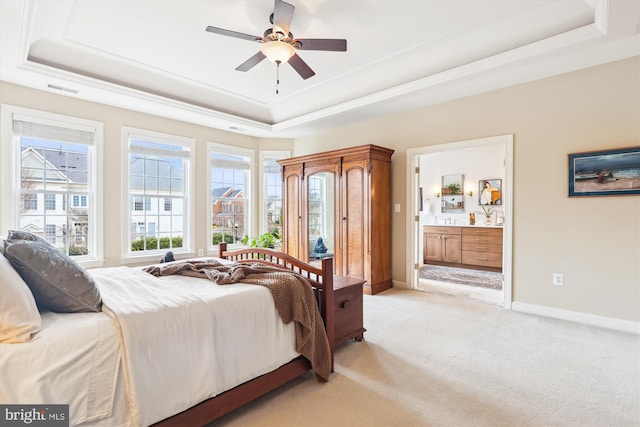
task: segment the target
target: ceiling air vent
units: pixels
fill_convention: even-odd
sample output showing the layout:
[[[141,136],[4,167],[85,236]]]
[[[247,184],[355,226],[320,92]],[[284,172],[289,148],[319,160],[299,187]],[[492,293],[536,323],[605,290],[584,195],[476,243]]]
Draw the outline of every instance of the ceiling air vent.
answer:
[[[75,89],[68,88],[52,84],[48,84],[47,86],[52,89],[77,94],[79,91]]]

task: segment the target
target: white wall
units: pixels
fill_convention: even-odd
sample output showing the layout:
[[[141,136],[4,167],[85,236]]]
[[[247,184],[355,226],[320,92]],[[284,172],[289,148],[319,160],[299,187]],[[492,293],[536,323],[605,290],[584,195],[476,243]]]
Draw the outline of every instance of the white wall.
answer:
[[[501,179],[503,187],[509,184],[504,182],[504,161],[505,157],[504,144],[493,146],[486,146],[478,148],[439,152],[420,156],[420,185],[423,189],[423,205],[424,209],[420,216],[420,225],[443,223],[444,219],[451,218],[451,222],[460,225],[468,225],[470,212],[482,212],[479,203],[478,181],[489,179]],[[441,191],[442,176],[464,174],[464,188],[465,197],[464,212],[459,213],[451,212],[442,213],[441,202],[443,196],[437,197],[433,194]],[[497,211],[503,211],[502,205],[495,206]],[[470,190],[473,194],[470,198],[467,194]]]

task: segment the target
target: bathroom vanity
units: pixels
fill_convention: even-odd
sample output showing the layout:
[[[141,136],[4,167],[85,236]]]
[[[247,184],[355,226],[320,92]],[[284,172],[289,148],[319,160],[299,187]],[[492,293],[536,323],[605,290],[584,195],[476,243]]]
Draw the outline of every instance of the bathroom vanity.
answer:
[[[439,225],[426,225],[423,229],[423,260],[425,264],[434,264],[497,271],[502,271],[503,245],[503,227]]]

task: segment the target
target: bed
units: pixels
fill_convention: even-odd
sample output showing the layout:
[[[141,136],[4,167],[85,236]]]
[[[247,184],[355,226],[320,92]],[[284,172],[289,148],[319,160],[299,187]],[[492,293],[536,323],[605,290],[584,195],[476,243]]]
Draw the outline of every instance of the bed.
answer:
[[[333,273],[332,258],[323,260],[321,266],[313,266],[271,249],[253,248],[231,251],[221,243],[219,258],[200,258],[144,268],[117,267],[89,270],[87,274],[95,284],[101,298],[99,310],[69,313],[38,310],[38,320],[21,325],[15,334],[29,337],[23,342],[0,341],[0,404],[70,404],[70,425],[93,426],[201,426],[220,417],[312,369],[319,381],[326,381],[333,368],[333,309]],[[285,270],[303,279],[298,289],[311,294],[313,307],[302,314],[310,319],[316,317],[320,328],[302,327],[306,320],[284,323],[273,288],[244,282],[227,285],[180,274],[157,274],[164,268],[166,273],[176,266],[194,268],[200,264],[218,263],[226,271],[246,271],[263,268],[278,277]],[[15,271],[19,269],[7,253],[0,260],[0,292],[8,298],[7,281],[17,281]],[[308,330],[320,330],[327,346],[314,344]],[[0,327],[7,323],[10,310],[0,300]],[[24,293],[10,298],[14,301],[30,297]]]

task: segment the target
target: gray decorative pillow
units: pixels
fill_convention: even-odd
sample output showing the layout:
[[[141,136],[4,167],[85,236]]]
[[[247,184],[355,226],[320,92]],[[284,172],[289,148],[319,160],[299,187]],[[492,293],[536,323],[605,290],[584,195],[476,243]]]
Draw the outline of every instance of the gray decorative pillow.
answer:
[[[16,241],[24,240],[28,241],[41,242],[48,245],[53,247],[50,242],[38,236],[28,232],[21,230],[8,230],[7,245],[8,245]]]
[[[31,290],[39,307],[48,309],[55,312],[100,312],[102,303],[100,294],[92,278],[80,265],[47,242],[28,240],[13,240],[5,247],[5,256],[27,284]]]

